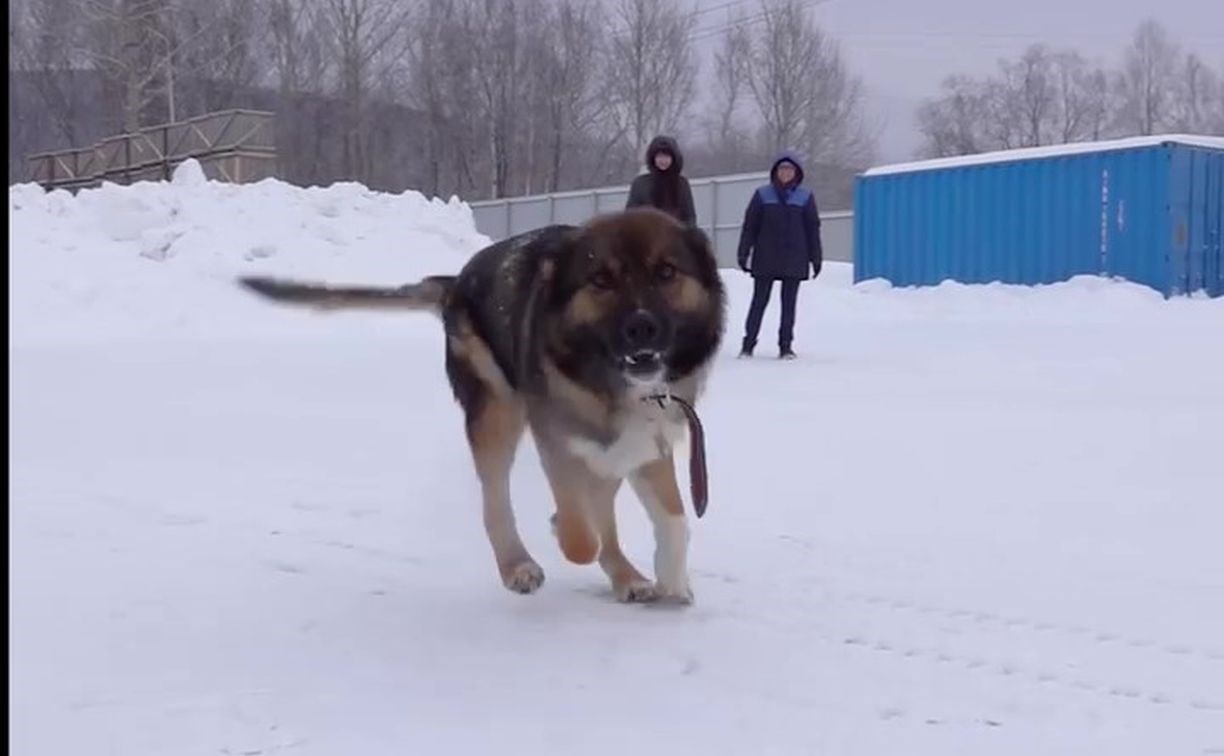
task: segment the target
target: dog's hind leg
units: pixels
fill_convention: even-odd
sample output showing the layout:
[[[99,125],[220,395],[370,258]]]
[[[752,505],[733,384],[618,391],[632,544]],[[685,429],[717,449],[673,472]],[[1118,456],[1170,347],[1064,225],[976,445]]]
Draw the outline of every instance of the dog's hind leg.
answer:
[[[525,428],[525,409],[522,402],[509,385],[484,341],[473,332],[465,317],[452,322],[447,344],[446,365],[452,388],[465,413],[467,435],[482,488],[483,521],[503,583],[508,589],[520,593],[533,593],[544,581],[543,572],[527,551],[518,532],[510,498],[510,471]]]
[[[482,489],[484,524],[502,580],[507,588],[518,593],[532,593],[542,585],[544,578],[543,571],[528,553],[518,532],[510,498],[510,472],[524,428],[524,413],[521,404],[509,398],[488,397],[468,420],[468,436]]]
[[[615,514],[615,497],[621,481],[605,482],[594,493],[591,503],[591,514],[600,539],[599,564],[610,580],[615,597],[621,602],[641,602],[652,601],[658,596],[653,582],[641,574],[627,558],[620,547]]]

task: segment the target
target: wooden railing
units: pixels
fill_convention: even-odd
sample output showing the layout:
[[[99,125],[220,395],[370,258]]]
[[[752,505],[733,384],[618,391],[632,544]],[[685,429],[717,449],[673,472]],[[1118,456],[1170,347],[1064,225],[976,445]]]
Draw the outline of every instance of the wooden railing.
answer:
[[[145,128],[137,132],[108,138],[91,147],[34,154],[28,157],[29,179],[49,188],[78,188],[97,185],[104,181],[119,183],[169,179],[177,165],[190,158],[198,160],[209,178],[236,183],[255,181],[275,175],[276,155],[274,140],[273,114],[269,112],[236,109],[206,114],[183,121]]]

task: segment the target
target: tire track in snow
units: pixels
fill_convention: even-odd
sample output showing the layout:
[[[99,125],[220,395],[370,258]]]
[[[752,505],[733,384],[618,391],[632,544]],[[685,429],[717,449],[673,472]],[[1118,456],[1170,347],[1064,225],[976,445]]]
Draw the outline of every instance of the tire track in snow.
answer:
[[[957,608],[910,600],[899,596],[875,592],[839,590],[823,579],[811,581],[822,586],[831,598],[842,602],[889,609],[909,613],[938,616],[948,620],[963,622],[971,620],[979,625],[991,624],[1007,630],[1057,634],[1084,638],[1103,644],[1115,644],[1135,649],[1153,649],[1173,657],[1193,657],[1210,662],[1224,662],[1224,648],[1202,647],[1187,643],[1134,636],[1081,624],[1069,624],[1017,616],[1010,616],[975,608]],[[814,551],[814,545],[807,540],[788,535],[779,535],[779,540],[805,551]]]
[[[1159,690],[1123,682],[1101,682],[1088,677],[1035,668],[1029,664],[989,657],[981,654],[962,654],[939,647],[934,648],[892,643],[873,634],[857,633],[848,635],[840,641],[843,645],[872,652],[896,655],[907,660],[922,660],[959,667],[967,670],[1045,685],[1053,685],[1107,697],[1127,699],[1155,705],[1175,705],[1203,711],[1224,712],[1224,702],[1191,696],[1176,697]],[[835,639],[823,636],[824,640],[836,643]]]
[[[863,629],[872,622],[870,615],[830,612],[826,607],[814,612],[811,603],[791,607],[803,612],[782,618],[760,614],[731,613],[739,620],[791,636],[797,635],[832,645],[908,661],[924,662],[978,674],[995,676],[1042,687],[1049,686],[1119,701],[1129,701],[1153,707],[1171,706],[1206,712],[1224,712],[1224,700],[1172,688],[1182,685],[1167,686],[1138,683],[1111,673],[1126,664],[1109,664],[1111,674],[1095,674],[1075,669],[1060,669],[1058,657],[1081,657],[1065,642],[1085,639],[1091,646],[1109,646],[1129,657],[1146,649],[1163,650],[1152,643],[1136,647],[1119,641],[1121,635],[1111,635],[1111,640],[1098,640],[1091,630],[1084,633],[1039,631],[1034,621],[1007,623],[1001,615],[967,610],[952,610],[868,593],[828,590],[826,598],[812,603],[878,609],[904,617],[884,630]],[[1010,655],[989,637],[976,638],[989,648],[976,653],[965,648],[974,640],[970,633],[982,633],[991,622],[1024,635],[1043,636],[1045,640],[1023,650],[1036,658],[1021,661]],[[946,633],[936,622],[952,619],[969,631],[963,635]],[[933,632],[946,640],[940,643],[918,643],[904,637]],[[1170,652],[1156,658],[1184,664],[1187,654]],[[727,582],[735,580],[714,572],[694,571],[697,576]],[[812,616],[825,618],[821,625],[811,626]],[[976,618],[980,614],[992,618],[984,624]],[[1051,628],[1070,628],[1046,622]],[[1162,665],[1159,672],[1169,672]]]
[[[1210,648],[1201,648],[1190,644],[1123,635],[1123,634],[1082,625],[1072,625],[1015,616],[1008,616],[976,609],[942,607],[874,593],[831,591],[829,596],[846,603],[855,603],[903,612],[936,616],[955,621],[966,622],[970,621],[979,625],[992,625],[1001,629],[1019,632],[1060,634],[1077,637],[1101,644],[1113,644],[1134,649],[1152,649],[1176,657],[1194,656],[1204,661],[1215,662],[1224,661],[1224,651]]]

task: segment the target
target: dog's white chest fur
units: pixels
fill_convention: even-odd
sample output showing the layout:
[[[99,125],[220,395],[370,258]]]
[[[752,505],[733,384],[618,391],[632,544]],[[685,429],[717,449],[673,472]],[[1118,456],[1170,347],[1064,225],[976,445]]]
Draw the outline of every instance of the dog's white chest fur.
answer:
[[[572,437],[568,443],[571,452],[585,461],[592,471],[605,478],[620,479],[647,463],[663,457],[685,433],[685,424],[671,408],[664,408],[653,402],[642,402],[641,407],[625,417],[619,435],[606,446],[590,439]]]

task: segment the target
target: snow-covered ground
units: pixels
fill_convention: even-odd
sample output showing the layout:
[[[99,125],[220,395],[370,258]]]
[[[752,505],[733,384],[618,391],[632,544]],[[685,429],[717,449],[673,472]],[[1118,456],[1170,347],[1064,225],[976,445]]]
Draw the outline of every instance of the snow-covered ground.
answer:
[[[480,522],[477,485],[442,369],[440,326],[428,315],[316,315],[270,307],[233,289],[230,277],[250,270],[388,283],[454,270],[482,243],[464,206],[343,186],[305,191],[270,182],[248,187],[208,184],[184,170],[173,185],[110,187],[72,197],[27,186],[10,188],[10,748],[15,755],[116,754],[120,756],[470,754],[1224,754],[1224,301],[1169,300],[1133,285],[1087,278],[1039,289],[951,286],[917,291],[850,283],[850,269],[837,264],[800,294],[798,362],[733,359],[749,291],[741,275],[729,273],[731,329],[702,410],[708,434],[712,495],[708,516],[693,523],[694,607],[682,609],[615,604],[598,568],[565,564],[548,532],[549,494],[529,442],[512,478],[523,535],[548,576],[539,595],[518,597],[500,587]],[[628,492],[620,502],[629,556],[648,569],[652,544],[645,515]],[[776,307],[766,318],[764,346],[776,327]]]

